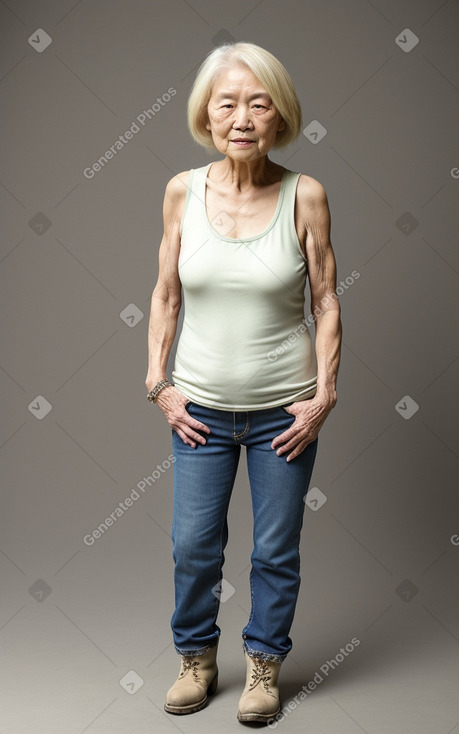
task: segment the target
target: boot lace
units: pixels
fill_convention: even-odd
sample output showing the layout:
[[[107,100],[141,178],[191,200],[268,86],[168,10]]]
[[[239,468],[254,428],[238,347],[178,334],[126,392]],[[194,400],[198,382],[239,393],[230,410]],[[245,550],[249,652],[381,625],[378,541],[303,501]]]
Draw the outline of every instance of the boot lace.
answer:
[[[190,670],[193,678],[197,683],[199,679],[197,669],[201,662],[195,659],[188,660],[185,656],[182,659],[182,669],[179,675],[179,679],[183,678],[187,675]]]
[[[269,683],[272,674],[266,661],[258,658],[252,658],[253,666],[254,668],[251,674],[251,682],[248,690],[252,691],[257,685],[262,684],[266,693],[274,697],[274,695],[269,688]]]

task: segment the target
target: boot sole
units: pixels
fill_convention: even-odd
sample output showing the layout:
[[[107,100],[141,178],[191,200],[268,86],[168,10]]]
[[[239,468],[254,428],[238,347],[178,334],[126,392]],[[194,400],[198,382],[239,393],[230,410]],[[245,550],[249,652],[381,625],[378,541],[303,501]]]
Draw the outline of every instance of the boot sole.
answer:
[[[216,692],[218,681],[218,672],[209,685],[205,696],[198,702],[184,706],[176,706],[166,703],[163,708],[166,712],[178,715],[184,715],[194,713],[204,708],[208,702],[208,697],[212,695]]]
[[[237,718],[240,721],[269,723],[269,722],[273,721],[280,711],[280,706],[277,711],[270,714],[263,714],[254,712],[242,713],[238,711]]]

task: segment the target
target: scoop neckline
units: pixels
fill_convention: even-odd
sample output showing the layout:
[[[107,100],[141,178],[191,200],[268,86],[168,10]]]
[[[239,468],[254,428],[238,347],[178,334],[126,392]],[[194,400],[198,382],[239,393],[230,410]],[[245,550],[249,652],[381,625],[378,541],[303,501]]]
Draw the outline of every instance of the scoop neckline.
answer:
[[[283,200],[288,169],[284,168],[282,176],[276,209],[270,222],[266,228],[260,233],[249,237],[237,238],[226,237],[220,234],[214,229],[208,216],[206,202],[207,179],[209,170],[214,162],[210,162],[207,166],[204,172],[203,183],[203,193],[204,213],[207,225],[207,226],[212,234],[222,240],[230,242],[250,242],[266,235],[274,226],[278,218]]]

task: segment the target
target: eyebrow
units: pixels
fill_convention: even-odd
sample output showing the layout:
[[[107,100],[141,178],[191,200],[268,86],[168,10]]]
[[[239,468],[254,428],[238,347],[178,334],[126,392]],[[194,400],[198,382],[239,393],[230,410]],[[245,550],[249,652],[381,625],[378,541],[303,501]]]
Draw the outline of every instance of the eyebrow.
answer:
[[[234,93],[227,91],[223,91],[216,95],[216,99],[230,98],[234,98]],[[270,98],[269,94],[266,92],[262,92],[260,91],[250,95],[249,100],[256,98],[262,97],[266,98]]]

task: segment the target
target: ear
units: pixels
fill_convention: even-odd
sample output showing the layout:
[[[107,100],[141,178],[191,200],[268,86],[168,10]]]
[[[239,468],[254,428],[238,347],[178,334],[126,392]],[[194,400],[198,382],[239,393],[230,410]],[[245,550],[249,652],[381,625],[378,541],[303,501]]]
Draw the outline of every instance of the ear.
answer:
[[[278,132],[285,129],[286,125],[285,121],[281,118],[279,125],[277,130]]]

